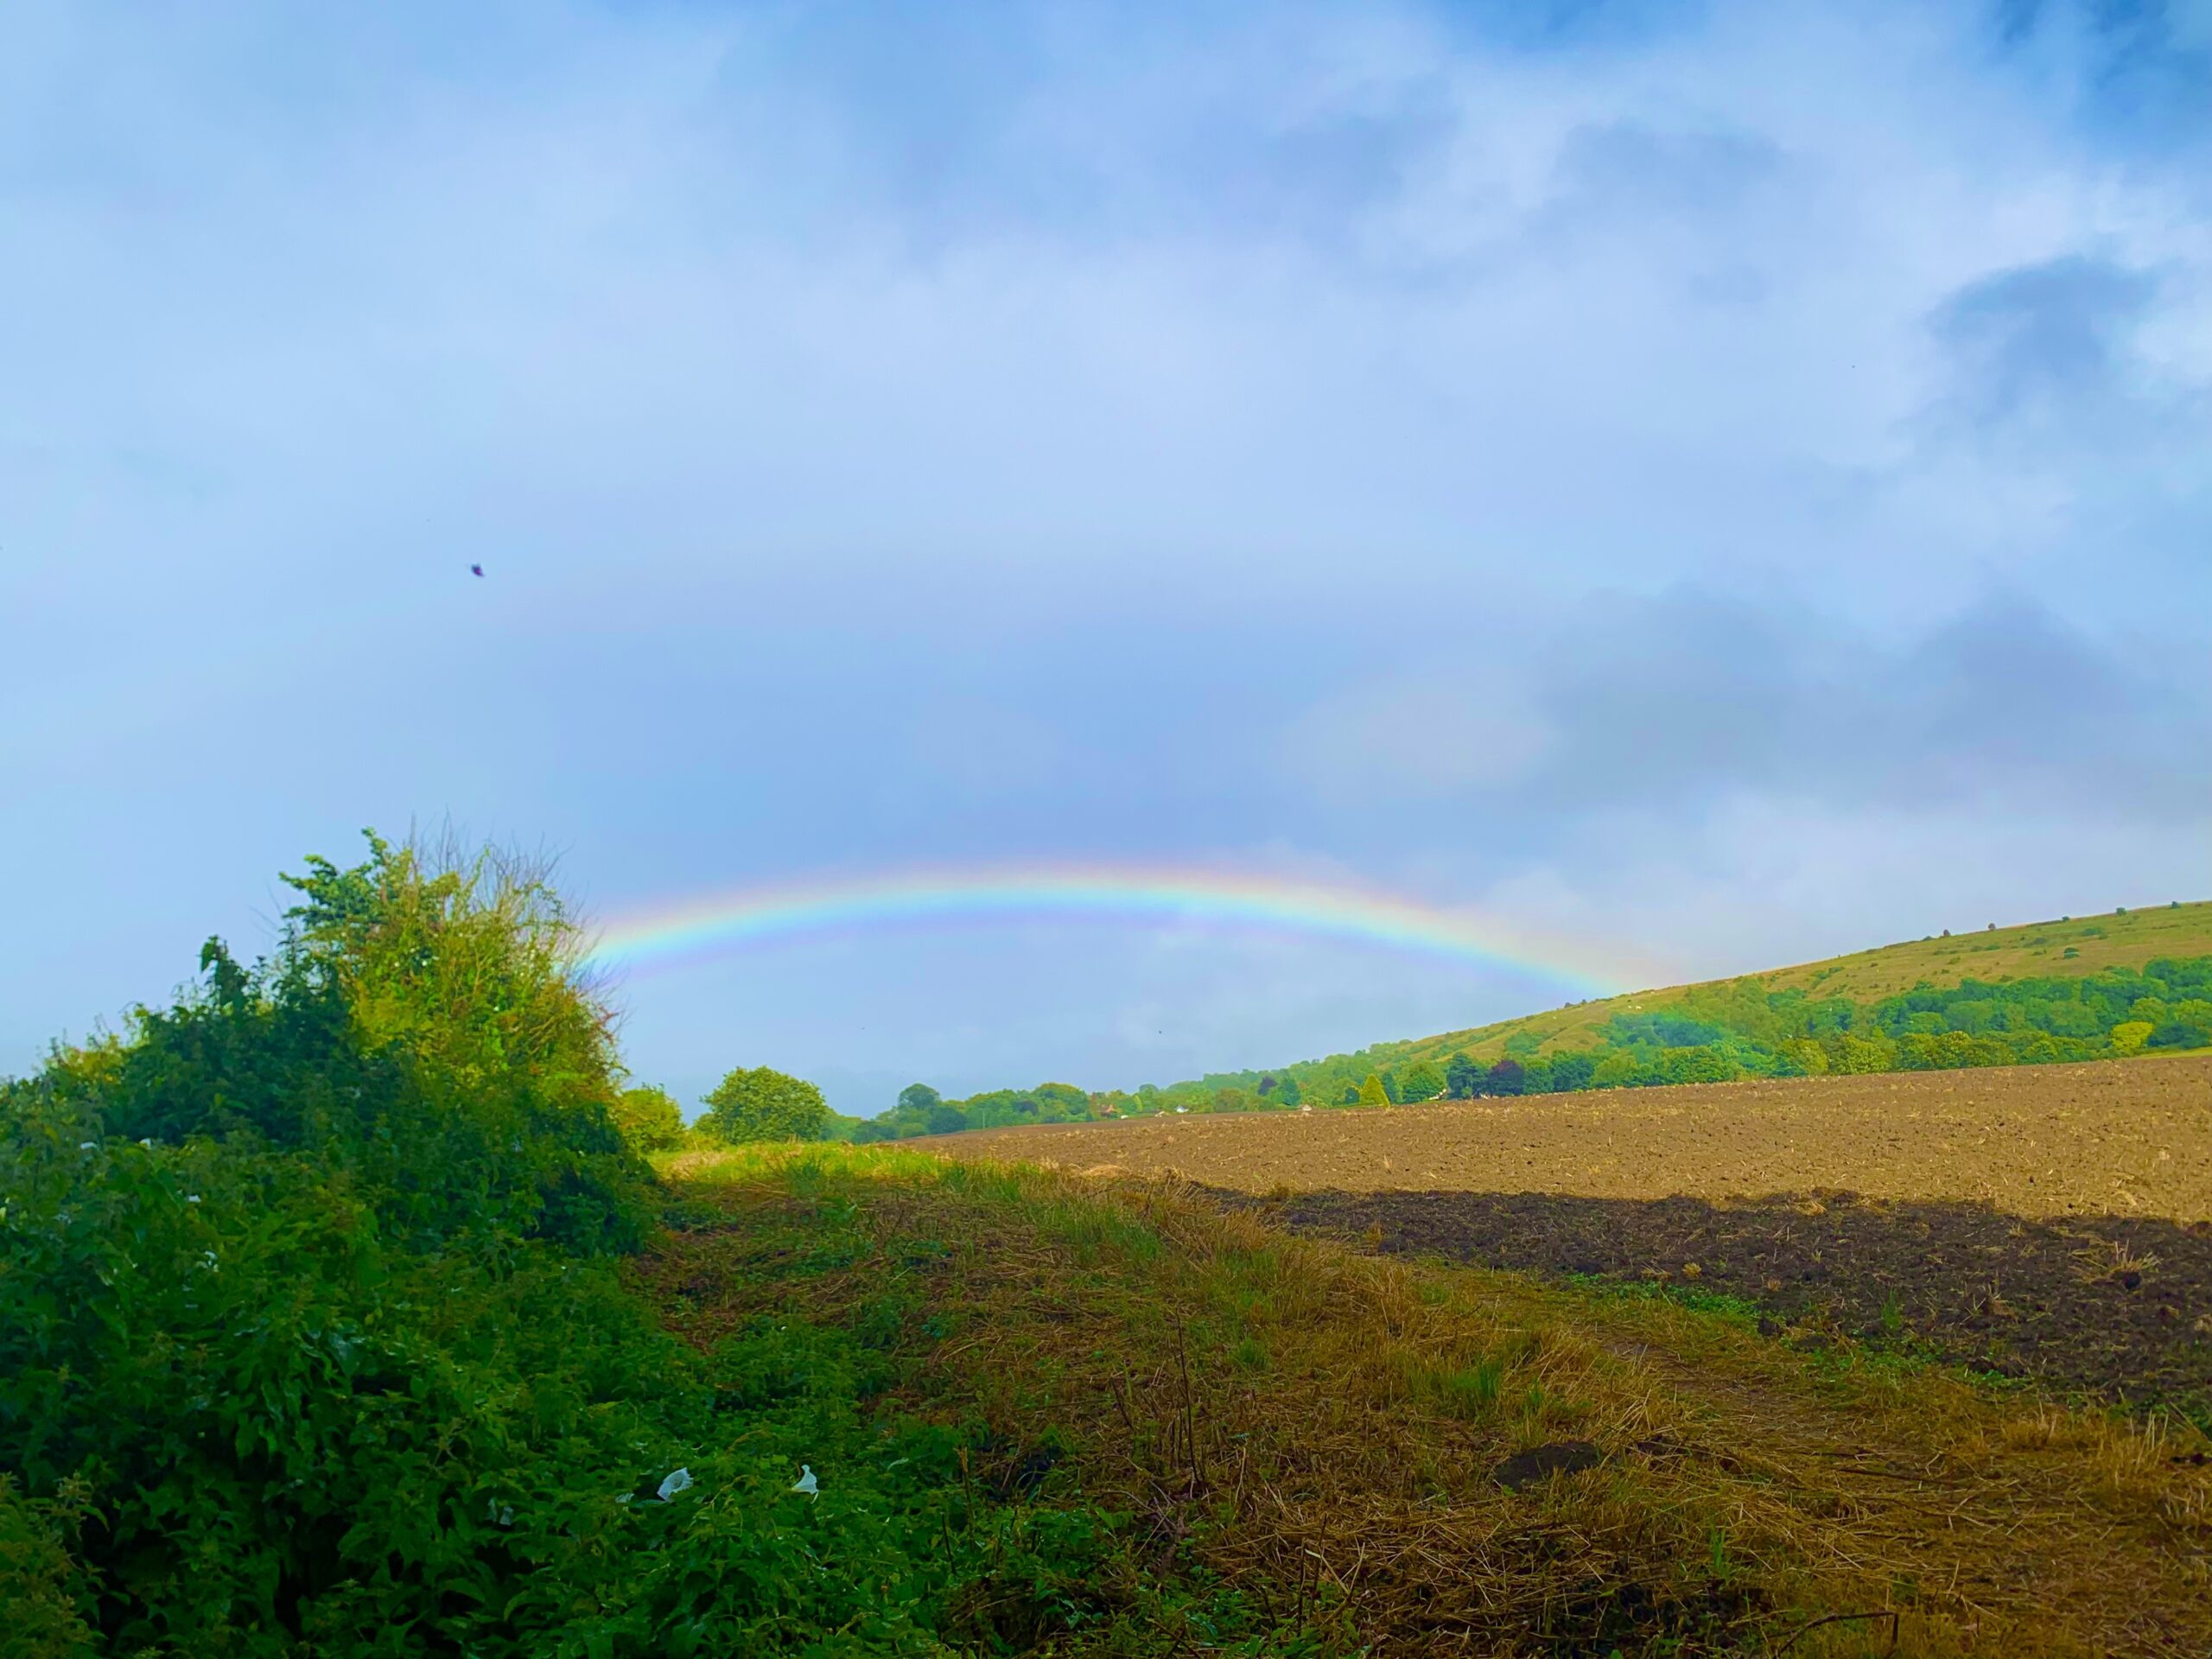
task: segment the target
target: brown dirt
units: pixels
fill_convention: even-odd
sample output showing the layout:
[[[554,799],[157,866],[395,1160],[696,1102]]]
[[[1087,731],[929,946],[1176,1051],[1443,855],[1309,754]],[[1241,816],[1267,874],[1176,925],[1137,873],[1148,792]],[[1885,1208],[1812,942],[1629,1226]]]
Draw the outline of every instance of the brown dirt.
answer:
[[[2102,1392],[2133,1404],[2167,1401],[2202,1409],[2212,1398],[2212,1224],[2101,1218],[2063,1224],[2021,1221],[1982,1205],[1864,1201],[1851,1194],[1715,1205],[1697,1199],[1588,1200],[1533,1194],[1320,1192],[1266,1206],[1272,1218],[1294,1230],[1358,1236],[1387,1253],[1433,1255],[1514,1269],[1655,1281],[1728,1294],[1757,1305],[1800,1343],[1822,1345],[1840,1333],[1878,1345],[1912,1347],[1978,1369]]]
[[[1688,1283],[1756,1303],[1802,1342],[1848,1336],[2139,1402],[2212,1400],[2212,1056],[2167,1061],[1814,1079],[1548,1096],[1376,1111],[1173,1118],[979,1132],[931,1143],[957,1156],[1015,1157],[1092,1173],[1178,1176],[1236,1199],[1262,1198],[1285,1225],[1362,1237],[1374,1248],[1513,1268]]]

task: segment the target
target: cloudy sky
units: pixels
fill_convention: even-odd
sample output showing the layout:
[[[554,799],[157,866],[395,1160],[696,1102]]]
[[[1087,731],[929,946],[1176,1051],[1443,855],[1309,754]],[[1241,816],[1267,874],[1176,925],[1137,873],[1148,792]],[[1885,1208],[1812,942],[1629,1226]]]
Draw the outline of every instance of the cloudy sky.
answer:
[[[1116,860],[1362,884],[1578,943],[1637,976],[1747,969],[1933,931],[2212,894],[2212,3],[1176,5],[111,6],[20,0],[0,15],[0,1072],[184,978],[207,933],[265,947],[286,868],[416,821],[559,851],[568,887],[600,918],[754,884],[927,865]],[[950,1091],[1052,1077],[1104,1087],[1290,1059],[1556,1003],[1560,983],[1321,939],[1095,919],[847,931],[624,981],[631,1064],[691,1096],[738,1063],[798,1070],[868,1112],[916,1077]]]

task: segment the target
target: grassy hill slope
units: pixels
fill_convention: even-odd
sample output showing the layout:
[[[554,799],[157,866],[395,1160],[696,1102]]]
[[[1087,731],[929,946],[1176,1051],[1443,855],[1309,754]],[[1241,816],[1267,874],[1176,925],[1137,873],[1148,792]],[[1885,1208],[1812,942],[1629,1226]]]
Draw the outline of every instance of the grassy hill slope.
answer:
[[[2163,957],[2190,958],[2212,954],[2212,900],[1991,929],[1980,933],[1932,936],[1748,976],[1632,992],[1457,1032],[1376,1046],[1368,1053],[1391,1061],[1435,1060],[1461,1050],[1478,1060],[1503,1056],[1508,1039],[1522,1032],[1538,1038],[1544,1051],[1586,1045],[1617,1013],[1659,1011],[1681,1005],[1700,991],[1726,990],[1753,982],[1766,992],[1792,989],[1869,1001],[1925,985],[1945,989],[1971,979],[1996,983],[2027,977],[2083,976],[2111,968],[2138,968]]]
[[[1232,1112],[1459,1097],[1729,1081],[1746,1077],[1912,1071],[2114,1058],[2212,1046],[2212,903],[2201,902],[1929,938],[1747,976],[1627,993],[1472,1027],[1260,1070],[1220,1072],[1160,1088],[1094,1092],[1061,1082],[994,1090],[960,1101],[924,1100],[852,1126],[852,1138],[864,1141],[1169,1111]]]

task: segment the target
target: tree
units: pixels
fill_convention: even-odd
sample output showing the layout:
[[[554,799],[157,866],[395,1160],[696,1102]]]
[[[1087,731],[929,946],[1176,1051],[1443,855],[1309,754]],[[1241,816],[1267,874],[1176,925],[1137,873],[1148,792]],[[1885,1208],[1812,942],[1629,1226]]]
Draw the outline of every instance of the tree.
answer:
[[[2196,1048],[2212,1045],[2212,1032],[2204,1026],[2174,1020],[2158,1026],[2145,1038],[2145,1046],[2155,1048]]]
[[[732,1144],[773,1141],[812,1141],[823,1138],[830,1112],[820,1090],[813,1084],[765,1067],[733,1069],[704,1100],[709,1109],[705,1125],[717,1138]]]
[[[1354,1094],[1354,1102],[1363,1106],[1388,1106],[1390,1101],[1381,1077],[1371,1072]]]
[[[1485,1093],[1498,1096],[1516,1096],[1524,1092],[1526,1078],[1524,1067],[1518,1061],[1509,1058],[1501,1059],[1491,1067],[1484,1078],[1484,1088]]]
[[[926,1084],[916,1083],[908,1085],[899,1092],[897,1102],[898,1109],[925,1116],[930,1109],[941,1103],[940,1093]]]
[[[2114,1025],[2110,1033],[2110,1040],[2115,1052],[2125,1054],[2139,1052],[2152,1034],[2155,1028],[2148,1020],[2131,1020]]]
[[[641,1154],[671,1149],[682,1141],[685,1128],[679,1103],[663,1089],[649,1085],[631,1088],[623,1091],[610,1111],[616,1126],[631,1147]]]
[[[1432,1063],[1423,1060],[1415,1062],[1399,1075],[1397,1097],[1402,1103],[1415,1103],[1433,1099],[1444,1090],[1446,1080]]]
[[[1577,1051],[1554,1056],[1552,1059],[1552,1088],[1558,1092],[1585,1089],[1590,1085],[1598,1061],[1598,1056],[1592,1051]]]
[[[1475,1093],[1483,1074],[1481,1068],[1463,1052],[1455,1052],[1448,1059],[1445,1073],[1446,1093],[1452,1099],[1467,1099]]]
[[[1274,1099],[1280,1106],[1297,1108],[1302,1102],[1302,1089],[1295,1077],[1286,1077],[1279,1080],[1274,1091]]]

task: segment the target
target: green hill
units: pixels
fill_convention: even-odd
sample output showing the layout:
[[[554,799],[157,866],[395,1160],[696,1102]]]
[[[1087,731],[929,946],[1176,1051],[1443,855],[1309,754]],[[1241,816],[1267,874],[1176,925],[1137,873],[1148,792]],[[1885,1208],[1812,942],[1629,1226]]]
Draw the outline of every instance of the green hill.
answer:
[[[1462,1049],[1476,1058],[1498,1058],[1515,1035],[1534,1035],[1543,1050],[1553,1051],[1588,1041],[1618,1013],[1661,1011],[1753,985],[1770,993],[1795,989],[1870,1002],[1922,988],[1952,988],[1969,981],[2002,984],[2026,978],[2086,976],[2109,969],[2141,969],[2155,960],[2212,956],[2212,902],[2198,902],[2005,927],[1969,934],[1942,934],[1748,976],[1623,994],[1480,1027],[1373,1046],[1367,1054],[1395,1062],[1442,1058]]]
[[[855,1138],[870,1140],[1004,1125],[1173,1110],[1228,1111],[1377,1103],[1450,1096],[1527,1093],[1810,1074],[2042,1063],[2182,1051],[2212,1044],[2212,903],[2200,902],[1928,938],[1761,973],[1599,998],[1476,1027],[1392,1042],[1276,1068],[1217,1073],[1160,1088],[1091,1093],[1060,1082],[943,1102],[934,1095],[852,1128]]]
[[[1372,1075],[1425,1064],[1441,1069],[1457,1054],[1484,1065],[1622,1048],[1624,1031],[1641,1028],[1663,1039],[1670,1019],[1711,1030],[1718,1040],[1770,1044],[1824,1036],[1819,1010],[1845,1031],[1880,1030],[1885,1009],[1904,1022],[1944,1011],[1941,1006],[1903,1009],[1900,1001],[2009,1006],[2053,1001],[2027,994],[2050,982],[2100,982],[2113,976],[2139,976],[2155,963],[2195,964],[2212,957],[2212,902],[2196,902],[1924,938],[1758,974],[1624,993],[1478,1027],[1373,1046],[1364,1050],[1263,1071],[1214,1074],[1166,1092],[1256,1090],[1268,1077],[1298,1078],[1309,1099],[1318,1082],[1331,1096]],[[2080,1029],[2051,1031],[2045,1023],[1995,1016],[1998,1032],[2033,1029],[2069,1043],[2094,1043],[2127,1020],[2107,1019],[2115,997],[2097,998],[2098,1033],[2080,1018],[2059,1022]],[[2021,1054],[2007,1058],[2091,1058],[2092,1053]],[[1708,1043],[1653,1041],[1658,1049],[1708,1047]],[[2190,973],[2190,999],[2202,996]]]

